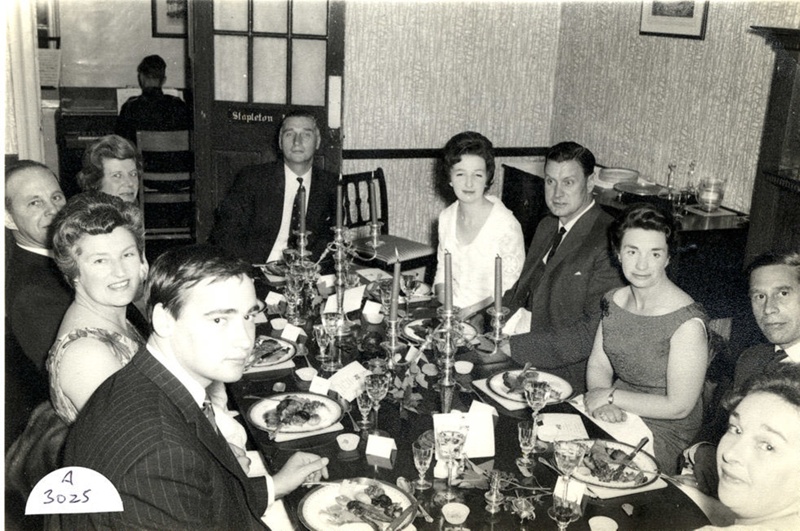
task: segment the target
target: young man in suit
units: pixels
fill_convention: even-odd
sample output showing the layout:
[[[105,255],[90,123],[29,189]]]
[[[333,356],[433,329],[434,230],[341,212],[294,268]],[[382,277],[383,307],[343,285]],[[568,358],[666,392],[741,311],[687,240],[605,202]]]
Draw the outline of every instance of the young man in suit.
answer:
[[[749,292],[752,310],[757,324],[768,342],[753,346],[742,352],[736,363],[733,386],[739,387],[756,375],[770,371],[787,363],[800,364],[800,252],[784,252],[780,253],[767,253],[759,256],[748,266]],[[683,453],[691,464],[700,490],[707,494],[716,496],[719,478],[717,472],[715,444],[704,442],[693,446]]]
[[[293,225],[292,214],[296,196],[301,184],[306,190],[306,230],[311,232],[308,238],[307,250],[311,252],[311,259],[317,261],[332,237],[331,227],[335,224],[337,176],[313,165],[315,154],[322,141],[315,116],[305,111],[293,111],[282,120],[278,142],[284,161],[247,167],[239,172],[226,196],[219,206],[209,240],[251,264],[271,262],[281,258],[283,250],[291,245],[292,231],[298,228]]]
[[[153,331],[146,345],[129,363],[100,386],[87,403],[73,427],[66,443],[65,466],[82,466],[101,472],[117,489],[123,501],[123,512],[59,515],[62,529],[104,528],[169,529],[265,529],[261,518],[270,501],[285,495],[307,480],[314,481],[327,476],[327,459],[300,452],[290,457],[282,469],[272,477],[248,478],[218,428],[213,413],[209,412],[207,388],[212,382],[233,382],[240,379],[254,343],[255,317],[263,307],[256,296],[249,264],[220,254],[215,247],[200,245],[169,250],[158,258],[151,269],[146,289]]]
[[[607,232],[613,218],[604,212],[593,199],[595,157],[588,149],[574,142],[561,142],[547,152],[545,167],[545,201],[551,213],[539,223],[528,251],[522,273],[517,283],[504,294],[503,305],[508,307],[511,316],[522,307],[530,312],[530,329],[510,337],[510,356],[519,363],[527,363],[565,378],[578,393],[584,391],[586,365],[601,316],[600,301],[605,292],[622,285],[621,273],[611,260]]]

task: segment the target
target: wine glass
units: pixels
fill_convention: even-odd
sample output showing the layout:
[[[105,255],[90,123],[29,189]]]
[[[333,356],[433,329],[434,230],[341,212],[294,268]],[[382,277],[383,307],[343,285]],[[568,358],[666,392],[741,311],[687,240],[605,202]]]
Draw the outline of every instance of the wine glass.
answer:
[[[456,498],[456,496],[452,489],[452,480],[454,460],[461,454],[466,437],[465,431],[456,430],[445,430],[437,433],[436,438],[439,448],[439,454],[446,459],[447,465],[447,488],[443,495],[443,499],[449,502]]]
[[[582,514],[581,508],[579,503],[575,501],[570,501],[564,498],[559,497],[553,494],[553,504],[547,511],[550,518],[557,523],[559,531],[565,531],[570,523],[577,520]]]
[[[534,450],[536,439],[536,430],[532,421],[523,421],[518,424],[518,437],[520,448],[522,453],[522,457],[517,459],[516,462],[517,466],[521,468],[528,468],[532,463],[528,455]]]
[[[390,308],[392,296],[392,289],[393,281],[391,278],[377,280],[378,289],[383,313],[387,318],[390,312]]]
[[[540,380],[526,380],[523,385],[524,395],[527,403],[532,410],[532,415],[534,434],[534,452],[536,449],[536,442],[537,420],[539,412],[546,404],[550,396],[551,388],[548,382]]]
[[[321,365],[322,371],[332,372],[342,368],[341,349],[338,349],[339,356],[335,355],[336,349],[335,347],[336,337],[344,326],[344,315],[337,312],[326,312],[321,315],[322,324],[331,338],[330,345],[331,354],[328,360]]]
[[[400,288],[405,297],[405,315],[406,319],[411,320],[411,315],[409,309],[409,305],[410,299],[416,289],[418,288],[421,283],[416,274],[402,274],[400,278]]]
[[[369,416],[373,406],[372,399],[367,391],[363,390],[356,397],[358,407],[361,417],[359,424],[362,430],[366,430],[370,425]]]
[[[427,442],[417,440],[412,445],[414,464],[419,474],[419,479],[412,483],[416,490],[425,490],[431,487],[432,483],[429,481],[425,480],[425,475],[431,463],[434,452],[434,447]]]
[[[375,413],[375,423],[376,433],[380,433],[377,429],[380,403],[388,393],[391,375],[387,373],[377,374],[372,374],[366,375],[365,382],[366,391],[371,399]]]
[[[291,324],[297,326],[302,326],[306,324],[306,320],[301,316],[298,310],[301,301],[303,285],[303,279],[293,266],[286,277],[285,294],[287,302],[287,321]]]
[[[330,356],[328,352],[328,347],[332,339],[325,327],[321,323],[313,326],[314,336],[319,348],[318,347],[319,352],[316,359],[324,364],[330,360]]]
[[[584,445],[576,441],[557,441],[554,445],[554,452],[556,463],[564,478],[566,491],[569,480],[571,475],[574,471],[582,462],[586,449]]]

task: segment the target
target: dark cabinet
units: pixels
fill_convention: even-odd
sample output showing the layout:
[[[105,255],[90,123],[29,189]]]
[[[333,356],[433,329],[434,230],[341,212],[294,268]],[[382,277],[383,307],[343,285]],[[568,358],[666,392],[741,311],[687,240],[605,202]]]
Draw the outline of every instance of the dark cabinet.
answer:
[[[774,48],[776,55],[774,70],[762,137],[761,147],[753,191],[750,216],[750,229],[747,244],[747,261],[768,250],[800,250],[800,29],[754,27],[753,30],[763,36]]]

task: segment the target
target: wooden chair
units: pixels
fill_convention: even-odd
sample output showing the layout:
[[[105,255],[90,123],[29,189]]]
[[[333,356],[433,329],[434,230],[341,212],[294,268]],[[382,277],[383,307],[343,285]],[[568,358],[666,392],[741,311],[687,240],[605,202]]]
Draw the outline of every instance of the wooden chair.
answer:
[[[386,270],[397,261],[396,250],[404,271],[423,268],[422,278],[432,269],[428,266],[435,265],[436,249],[430,245],[400,237],[390,235],[388,205],[385,176],[381,167],[373,171],[343,175],[342,180],[344,187],[343,196],[344,214],[343,221],[349,229],[360,229],[358,235],[370,234],[362,228],[368,227],[372,220],[369,189],[373,178],[377,182],[378,192],[377,219],[383,223],[379,240],[381,244],[377,249],[375,260],[363,262],[367,264],[372,263]],[[354,240],[355,247],[363,254],[370,254],[373,249],[370,245],[371,237],[367,235]]]
[[[502,202],[514,215],[520,223],[523,233],[525,250],[529,247],[538,224],[549,212],[544,197],[544,178],[515,167],[503,164]]]
[[[181,131],[137,131],[137,147],[143,159],[144,169],[140,181],[140,205],[144,213],[146,240],[184,240],[188,243],[194,240],[194,230],[195,208],[193,184],[193,154],[191,148],[189,130]]]

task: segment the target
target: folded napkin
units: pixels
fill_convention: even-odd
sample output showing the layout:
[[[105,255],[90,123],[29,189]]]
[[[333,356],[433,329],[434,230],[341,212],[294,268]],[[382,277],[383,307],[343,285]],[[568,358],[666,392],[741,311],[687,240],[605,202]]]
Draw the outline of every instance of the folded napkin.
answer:
[[[643,449],[651,455],[654,455],[653,435],[651,431],[644,422],[641,417],[630,412],[626,412],[627,418],[624,422],[613,423],[594,418],[587,411],[584,405],[583,395],[579,395],[567,402],[618,441],[635,447],[645,435],[649,440]]]
[[[598,499],[607,499],[625,496],[664,488],[667,486],[667,482],[660,478],[652,483],[641,487],[639,487],[628,489],[616,489],[591,485],[587,485],[587,492],[589,495]]]
[[[245,374],[282,370],[294,368],[296,366],[293,360],[291,359],[284,362],[272,365],[264,366],[254,366],[249,368],[244,371]]]
[[[320,430],[300,433],[277,433],[273,442],[281,443],[324,434],[342,430],[344,429],[343,423],[338,422],[331,426]]]
[[[486,394],[496,402],[509,411],[515,411],[523,409],[527,407],[527,403],[514,401],[500,396],[489,389],[487,382],[488,379],[484,379],[480,380],[475,380],[471,383]]]

